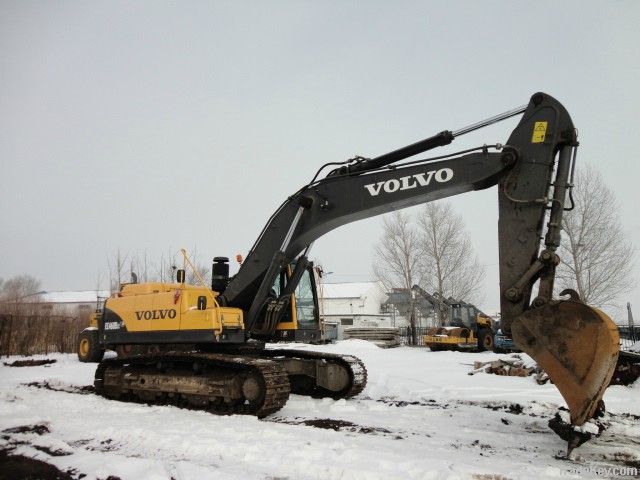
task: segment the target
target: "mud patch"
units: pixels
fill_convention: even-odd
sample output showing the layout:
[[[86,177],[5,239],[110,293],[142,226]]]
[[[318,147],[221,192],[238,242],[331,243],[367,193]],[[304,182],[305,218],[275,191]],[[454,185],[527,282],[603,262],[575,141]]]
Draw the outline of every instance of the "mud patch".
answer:
[[[3,362],[5,366],[14,367],[24,367],[41,366],[56,363],[57,360],[53,359],[43,359],[41,360],[17,360],[11,363]]]
[[[48,447],[39,445],[32,445],[32,447],[49,455],[55,457],[71,455],[73,453],[60,450],[54,450]]]
[[[637,421],[640,420],[640,415],[636,415],[628,413],[620,413],[612,414],[614,413],[609,413],[610,416],[615,418],[616,417],[633,420]]]
[[[391,432],[387,429],[379,427],[369,427],[358,425],[348,421],[329,419],[312,419],[302,421],[301,423],[308,426],[325,429],[331,429],[337,431],[345,429],[349,431],[366,434],[375,433],[383,433],[390,434]]]
[[[498,474],[473,474],[472,477],[473,480],[511,480],[511,478]]]
[[[495,411],[502,411],[510,414],[517,415],[525,414],[523,406],[517,403],[506,404],[506,403],[481,402],[465,401],[453,401],[449,403],[439,403],[434,399],[424,400],[406,401],[391,397],[383,397],[374,401],[400,408],[410,406],[418,406],[436,409],[445,409],[456,408],[460,405],[469,406],[474,406],[489,409]],[[527,414],[532,417],[536,417],[539,415],[532,413]]]
[[[410,401],[400,400],[393,397],[383,397],[376,400],[376,402],[383,403],[395,407],[401,408],[409,406],[420,406],[432,408],[445,409],[449,408],[450,406],[448,403],[444,404],[440,404],[435,400],[431,399],[418,401]]]
[[[38,435],[42,435],[46,433],[50,433],[49,429],[46,425],[42,424],[37,424],[35,425],[28,425],[15,427],[2,430],[2,433],[17,434],[23,434],[34,433]]]
[[[491,445],[486,444],[479,442],[481,441],[477,439],[472,442],[471,446],[480,448],[483,450],[488,450],[492,449]]]
[[[20,455],[13,455],[10,450],[0,450],[0,480],[30,479],[53,480],[74,480],[74,477],[68,472],[61,471],[56,467],[45,462]]]
[[[517,415],[519,415],[523,413],[523,409],[522,405],[515,403],[516,404],[511,404],[506,408],[507,413],[511,413]]]
[[[33,387],[52,391],[61,392],[81,394],[91,394],[95,393],[95,389],[93,385],[78,386],[76,385],[52,384],[48,381],[36,381],[28,383],[21,384],[22,386]]]
[[[515,415],[520,415],[525,414],[523,406],[517,403],[513,403],[507,404],[505,403],[479,402],[461,401],[460,403],[464,405],[476,406],[494,411],[500,411]],[[539,415],[532,413],[527,414],[532,417],[536,417]]]
[[[607,458],[606,459],[615,461],[623,464],[628,467],[636,468],[637,471],[640,472],[640,459],[634,455],[624,452],[616,452]]]
[[[359,425],[348,421],[335,419],[306,419],[302,420],[296,419],[270,419],[269,421],[294,425],[302,425],[311,426],[315,428],[325,429],[337,431],[346,431],[355,433],[370,434],[393,434],[390,430],[380,427],[372,427]],[[404,437],[396,436],[395,439],[401,439]]]

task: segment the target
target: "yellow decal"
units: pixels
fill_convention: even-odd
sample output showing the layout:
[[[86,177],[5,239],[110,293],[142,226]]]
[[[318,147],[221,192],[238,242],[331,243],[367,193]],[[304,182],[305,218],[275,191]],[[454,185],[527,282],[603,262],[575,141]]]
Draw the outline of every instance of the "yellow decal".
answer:
[[[534,130],[532,137],[532,143],[543,143],[545,139],[547,127],[548,122],[544,121],[539,122],[535,122]]]

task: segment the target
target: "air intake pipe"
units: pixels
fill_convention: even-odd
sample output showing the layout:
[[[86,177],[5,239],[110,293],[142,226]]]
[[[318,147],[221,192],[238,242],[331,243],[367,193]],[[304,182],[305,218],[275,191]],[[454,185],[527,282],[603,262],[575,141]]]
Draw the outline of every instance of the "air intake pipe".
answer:
[[[212,290],[221,293],[225,290],[229,281],[229,261],[228,257],[216,257],[213,259],[212,272]]]

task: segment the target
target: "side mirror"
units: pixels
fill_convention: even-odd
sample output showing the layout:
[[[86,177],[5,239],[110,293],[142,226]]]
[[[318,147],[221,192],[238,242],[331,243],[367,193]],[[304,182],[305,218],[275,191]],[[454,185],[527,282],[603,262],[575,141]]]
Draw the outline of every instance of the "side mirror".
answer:
[[[199,296],[197,302],[197,309],[200,310],[206,310],[207,306],[207,301],[206,296]]]

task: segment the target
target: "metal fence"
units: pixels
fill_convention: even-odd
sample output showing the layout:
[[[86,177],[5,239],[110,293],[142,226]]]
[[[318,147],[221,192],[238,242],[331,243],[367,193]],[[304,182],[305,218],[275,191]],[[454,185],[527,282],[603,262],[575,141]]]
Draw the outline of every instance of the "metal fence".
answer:
[[[618,330],[619,330],[621,346],[623,349],[628,348],[636,342],[640,341],[640,326],[636,326],[632,327],[625,325],[618,325]]]
[[[77,336],[88,324],[88,317],[70,317],[55,315],[22,315],[0,314],[0,355],[24,355],[45,354],[53,352],[71,353],[76,351]]]
[[[424,341],[424,336],[431,327],[416,327],[413,329],[409,326],[404,327],[400,327],[398,328],[400,344],[408,346],[425,346]]]

